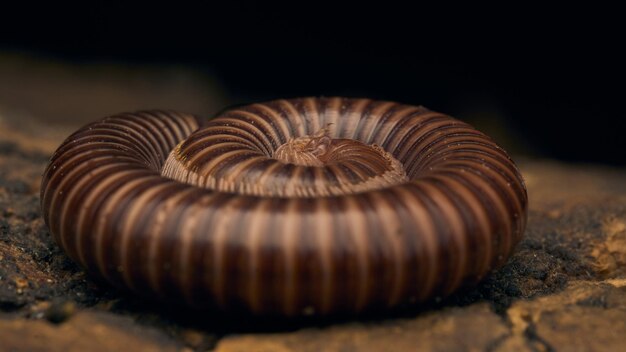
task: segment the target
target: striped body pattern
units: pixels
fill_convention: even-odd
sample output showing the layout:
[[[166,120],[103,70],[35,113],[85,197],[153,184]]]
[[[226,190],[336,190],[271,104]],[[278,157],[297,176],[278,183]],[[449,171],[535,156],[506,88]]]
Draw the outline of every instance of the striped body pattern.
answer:
[[[91,273],[137,293],[198,307],[286,316],[309,314],[354,313],[372,309],[386,309],[447,295],[460,287],[474,283],[504,263],[523,235],[527,214],[527,194],[521,175],[512,160],[490,138],[454,118],[419,107],[365,99],[329,98],[305,98],[254,104],[229,110],[204,122],[190,115],[168,111],[148,111],[110,116],[81,128],[67,139],[54,154],[42,179],[41,200],[44,219],[59,246]]]

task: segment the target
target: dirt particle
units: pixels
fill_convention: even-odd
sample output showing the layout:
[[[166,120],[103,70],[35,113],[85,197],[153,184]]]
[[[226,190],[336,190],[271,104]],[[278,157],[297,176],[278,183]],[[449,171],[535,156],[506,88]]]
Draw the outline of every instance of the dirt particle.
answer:
[[[56,301],[51,304],[46,310],[44,314],[45,319],[55,324],[59,324],[64,322],[70,318],[76,311],[76,306],[74,302],[70,301]]]

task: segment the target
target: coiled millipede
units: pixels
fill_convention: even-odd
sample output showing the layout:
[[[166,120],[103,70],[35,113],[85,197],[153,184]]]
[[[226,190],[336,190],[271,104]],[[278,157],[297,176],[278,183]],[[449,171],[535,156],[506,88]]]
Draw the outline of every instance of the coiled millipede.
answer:
[[[41,193],[42,214],[54,238],[67,254],[90,272],[114,284],[145,295],[182,302],[190,306],[289,316],[305,314],[353,313],[371,309],[385,309],[449,294],[459,287],[475,283],[493,269],[503,264],[523,235],[527,214],[527,192],[519,171],[507,153],[486,136],[461,121],[427,109],[390,102],[341,98],[306,98],[254,104],[229,110],[204,123],[190,115],[168,111],[147,111],[110,116],[79,129],[58,148],[44,174]]]

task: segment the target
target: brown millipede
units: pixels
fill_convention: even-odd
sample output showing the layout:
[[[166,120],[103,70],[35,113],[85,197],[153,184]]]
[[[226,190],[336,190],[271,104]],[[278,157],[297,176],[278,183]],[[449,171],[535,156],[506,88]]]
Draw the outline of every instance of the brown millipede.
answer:
[[[192,115],[168,111],[147,111],[110,116],[77,130],[56,150],[43,176],[41,194],[43,216],[53,236],[66,253],[93,274],[139,293],[200,307],[283,315],[347,313],[396,307],[407,302],[421,302],[438,295],[447,295],[463,285],[475,283],[491,270],[503,264],[523,235],[527,214],[527,193],[520,172],[507,154],[488,137],[463,122],[425,108],[365,99],[329,98],[306,98],[266,102],[232,109],[202,123]]]

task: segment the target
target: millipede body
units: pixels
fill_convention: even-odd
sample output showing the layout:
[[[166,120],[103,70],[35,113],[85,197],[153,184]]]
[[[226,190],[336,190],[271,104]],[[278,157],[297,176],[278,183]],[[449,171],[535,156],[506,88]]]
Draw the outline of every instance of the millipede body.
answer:
[[[459,120],[424,108],[368,99],[327,98],[305,98],[254,104],[229,110],[206,122],[191,115],[169,111],[145,111],[111,116],[85,126],[70,136],[55,152],[43,176],[41,191],[42,214],[57,243],[90,273],[141,294],[197,307],[286,316],[308,314],[355,313],[373,309],[388,309],[447,295],[464,285],[471,285],[505,262],[523,235],[527,216],[527,194],[522,177],[509,155],[488,137]]]

